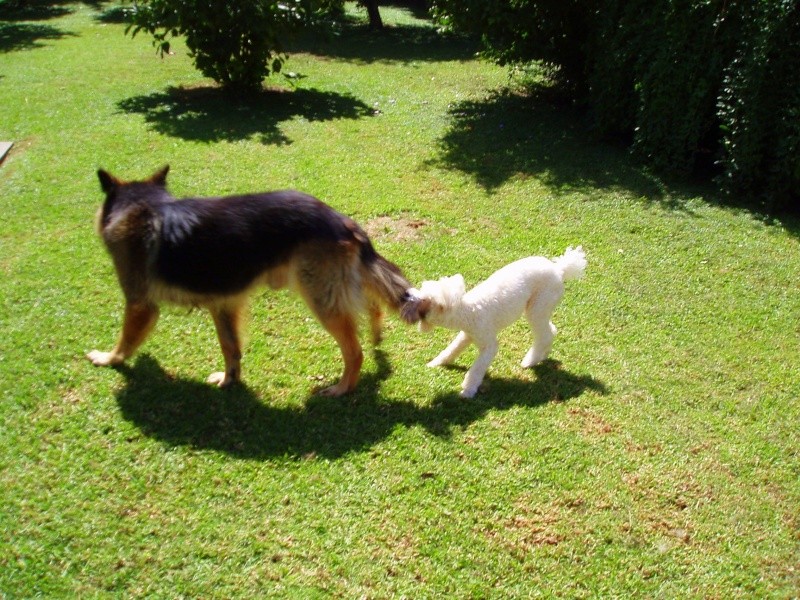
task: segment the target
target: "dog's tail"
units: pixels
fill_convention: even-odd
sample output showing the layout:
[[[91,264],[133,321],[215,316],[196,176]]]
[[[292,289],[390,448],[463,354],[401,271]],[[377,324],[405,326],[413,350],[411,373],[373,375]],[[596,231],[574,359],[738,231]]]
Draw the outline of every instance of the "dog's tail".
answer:
[[[409,291],[412,287],[411,283],[407,280],[398,266],[381,256],[367,239],[366,243],[362,243],[360,256],[361,260],[364,283],[373,295],[378,297],[390,308],[399,312],[404,305],[410,298]]]
[[[576,248],[568,247],[564,254],[560,257],[553,259],[555,266],[562,274],[562,279],[565,281],[581,278],[584,274],[587,263],[584,252],[581,246],[577,246]]]

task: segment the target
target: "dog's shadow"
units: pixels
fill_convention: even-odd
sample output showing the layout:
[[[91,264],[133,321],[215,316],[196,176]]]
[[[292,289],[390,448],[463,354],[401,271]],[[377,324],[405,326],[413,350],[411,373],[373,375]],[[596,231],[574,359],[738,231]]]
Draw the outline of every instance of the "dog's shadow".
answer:
[[[123,417],[134,424],[147,436],[170,445],[216,450],[238,458],[262,460],[277,457],[296,458],[314,456],[337,458],[352,452],[365,451],[384,439],[398,426],[421,426],[434,435],[446,437],[456,428],[464,427],[482,418],[489,410],[525,406],[532,407],[553,401],[563,401],[579,396],[587,389],[606,394],[606,386],[589,376],[575,375],[563,370],[555,361],[548,361],[535,368],[535,381],[488,379],[487,390],[470,400],[461,399],[456,392],[439,396],[429,405],[420,405],[411,401],[385,398],[379,394],[380,383],[392,373],[384,353],[376,352],[377,372],[364,374],[356,392],[343,398],[309,397],[304,406],[276,407],[259,398],[248,386],[240,385],[223,391],[204,383],[170,376],[149,355],[141,355],[133,365],[118,368],[127,381],[117,394],[117,400]]]

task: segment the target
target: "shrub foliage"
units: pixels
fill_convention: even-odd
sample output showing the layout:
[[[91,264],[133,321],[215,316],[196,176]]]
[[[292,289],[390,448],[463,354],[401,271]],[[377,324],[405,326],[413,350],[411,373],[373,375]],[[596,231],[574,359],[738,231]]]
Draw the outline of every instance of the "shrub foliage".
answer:
[[[771,208],[797,208],[800,176],[800,0],[496,0],[434,0],[434,12],[445,26],[481,36],[485,56],[502,64],[523,64],[538,60],[550,66],[556,82],[565,87],[578,103],[586,106],[599,135],[628,138],[639,155],[659,170],[685,175],[715,171],[727,191],[760,199]]]
[[[170,39],[177,36],[185,37],[187,46],[198,70],[225,87],[245,91],[257,90],[269,74],[279,72],[285,58],[284,45],[299,29],[307,25],[326,11],[330,3],[325,0],[135,0],[130,16],[131,24],[127,30],[134,36],[142,30],[153,36],[154,44],[162,55],[170,51]]]

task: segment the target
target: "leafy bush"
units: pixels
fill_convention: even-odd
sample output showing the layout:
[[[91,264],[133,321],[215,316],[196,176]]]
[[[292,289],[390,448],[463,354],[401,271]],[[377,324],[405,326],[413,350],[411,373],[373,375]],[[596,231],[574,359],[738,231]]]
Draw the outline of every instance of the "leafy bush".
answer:
[[[533,61],[542,61],[558,68],[554,72],[560,83],[580,91],[585,81],[586,54],[592,19],[603,0],[497,0],[490,2],[483,0],[433,0],[432,12],[444,27],[479,36],[483,43],[483,56],[500,64],[518,64]]]
[[[187,45],[197,68],[205,75],[226,87],[246,91],[257,89],[268,74],[280,72],[285,57],[283,45],[301,28],[326,9],[330,2],[306,0],[135,0],[131,15],[131,24],[128,29],[134,36],[142,30],[153,36],[155,45],[162,55],[169,52],[171,37],[185,36]]]

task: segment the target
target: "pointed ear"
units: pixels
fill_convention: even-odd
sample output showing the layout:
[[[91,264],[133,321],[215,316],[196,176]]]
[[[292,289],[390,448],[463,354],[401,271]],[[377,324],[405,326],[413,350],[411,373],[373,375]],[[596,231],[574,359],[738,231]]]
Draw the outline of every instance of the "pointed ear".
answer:
[[[101,187],[102,190],[107,194],[116,187],[123,183],[118,179],[103,169],[99,169],[97,172]]]
[[[166,187],[166,178],[170,168],[169,165],[165,165],[163,168],[151,176],[148,182],[162,187]]]

